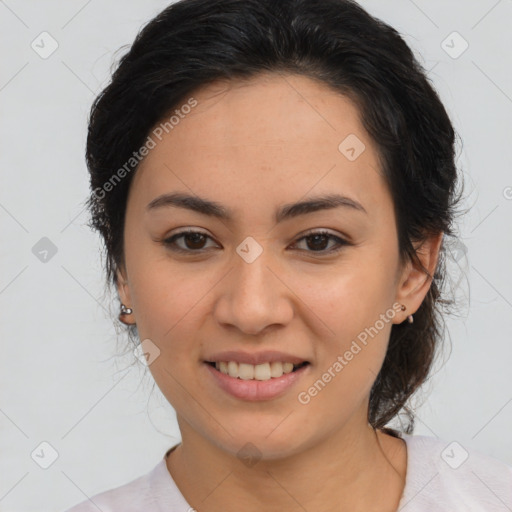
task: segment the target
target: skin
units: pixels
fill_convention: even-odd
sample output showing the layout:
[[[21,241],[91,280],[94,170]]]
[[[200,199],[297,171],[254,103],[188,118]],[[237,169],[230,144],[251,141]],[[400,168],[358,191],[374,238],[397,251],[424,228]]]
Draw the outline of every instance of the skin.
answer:
[[[150,339],[161,351],[149,368],[163,394],[176,411],[183,442],[166,459],[168,469],[187,502],[199,511],[340,511],[396,511],[404,486],[407,462],[405,442],[372,429],[367,422],[369,393],[385,356],[392,324],[400,323],[419,308],[431,284],[430,278],[411,264],[399,268],[397,235],[392,199],[380,173],[377,149],[361,124],[357,108],[344,96],[303,76],[264,74],[243,82],[216,82],[192,94],[199,104],[154,147],[141,163],[133,179],[127,204],[124,248],[125,262],[118,270],[120,299],[134,310],[125,323],[136,323],[141,340]],[[206,354],[223,350],[277,350],[296,354],[312,363],[306,375],[280,398],[256,403],[234,398],[216,387],[203,364]],[[369,342],[306,406],[298,402],[297,393],[308,389],[350,346],[353,340],[396,303],[406,304]],[[167,207],[148,212],[146,206],[160,194],[180,191],[219,202],[234,211],[233,221],[223,221],[181,208]],[[323,210],[275,223],[274,212],[281,205],[336,191],[361,202],[367,213],[348,208]],[[417,248],[420,259],[433,276],[442,237],[442,233]],[[210,236],[198,242],[184,237],[174,243],[190,253],[177,254],[160,242],[187,227]],[[323,245],[302,238],[307,231],[323,229],[351,243],[328,255],[337,242],[326,239]],[[351,162],[337,147],[351,133],[365,143],[363,154]],[[235,250],[247,236],[253,237],[264,251],[249,264]],[[236,454],[248,441],[258,448],[260,460],[249,468]]]

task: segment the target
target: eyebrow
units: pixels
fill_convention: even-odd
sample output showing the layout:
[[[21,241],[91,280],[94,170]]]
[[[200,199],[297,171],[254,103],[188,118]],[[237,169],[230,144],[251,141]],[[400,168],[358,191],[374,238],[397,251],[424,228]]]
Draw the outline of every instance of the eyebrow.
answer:
[[[159,196],[151,201],[146,208],[147,211],[153,211],[165,207],[174,207],[187,209],[207,216],[227,221],[232,221],[234,217],[233,211],[217,202],[197,196],[183,193],[172,193]],[[274,219],[276,223],[303,215],[319,211],[344,207],[357,212],[367,213],[364,207],[357,201],[349,197],[337,194],[329,194],[313,197],[307,200],[283,205],[276,211]]]

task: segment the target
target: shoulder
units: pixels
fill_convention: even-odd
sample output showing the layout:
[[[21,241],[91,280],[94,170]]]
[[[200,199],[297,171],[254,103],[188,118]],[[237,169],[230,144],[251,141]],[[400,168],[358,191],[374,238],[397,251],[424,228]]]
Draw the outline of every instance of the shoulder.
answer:
[[[152,471],[125,484],[115,488],[101,492],[65,511],[66,512],[98,512],[99,509],[103,512],[108,512],[140,510],[152,510],[148,506],[151,502],[151,496],[149,492],[151,486],[150,482],[152,476],[159,466],[157,465]]]
[[[70,512],[109,512],[153,512],[162,510],[186,512],[190,508],[176,486],[167,468],[164,456],[151,471],[123,485],[97,494],[65,511]]]
[[[465,446],[457,441],[447,441],[432,437],[400,434],[407,444],[408,456],[408,463],[405,487],[399,509],[402,512],[421,512],[434,509],[438,511],[458,511],[473,512],[508,511],[512,510],[512,466]]]

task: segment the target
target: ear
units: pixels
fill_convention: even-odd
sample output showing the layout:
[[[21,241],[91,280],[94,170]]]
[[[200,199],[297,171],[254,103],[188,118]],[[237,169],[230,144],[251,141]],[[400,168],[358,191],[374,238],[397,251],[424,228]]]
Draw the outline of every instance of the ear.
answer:
[[[422,269],[415,266],[412,262],[408,262],[399,280],[398,285],[396,299],[399,303],[404,304],[407,308],[403,313],[403,318],[397,314],[398,322],[395,323],[400,323],[407,318],[409,314],[414,314],[419,308],[430,288],[432,280]],[[422,243],[415,246],[416,253],[423,266],[427,269],[430,275],[434,275],[437,265],[443,235],[443,231],[438,234],[431,236]]]
[[[117,289],[121,303],[125,305],[128,309],[132,307],[132,303],[129,284],[127,277],[126,271],[123,267],[119,267],[116,271],[117,285]],[[133,313],[130,315],[126,314],[119,317],[122,322],[128,325],[135,324]]]

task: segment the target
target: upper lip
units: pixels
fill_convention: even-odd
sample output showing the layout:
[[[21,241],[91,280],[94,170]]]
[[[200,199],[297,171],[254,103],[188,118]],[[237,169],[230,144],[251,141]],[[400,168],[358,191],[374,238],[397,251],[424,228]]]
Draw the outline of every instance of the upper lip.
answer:
[[[205,359],[206,362],[226,362],[233,361],[241,363],[256,365],[262,364],[268,362],[287,362],[295,364],[299,364],[307,361],[306,359],[287,353],[275,351],[263,351],[255,353],[251,353],[240,351],[224,351],[222,352],[214,353]]]

